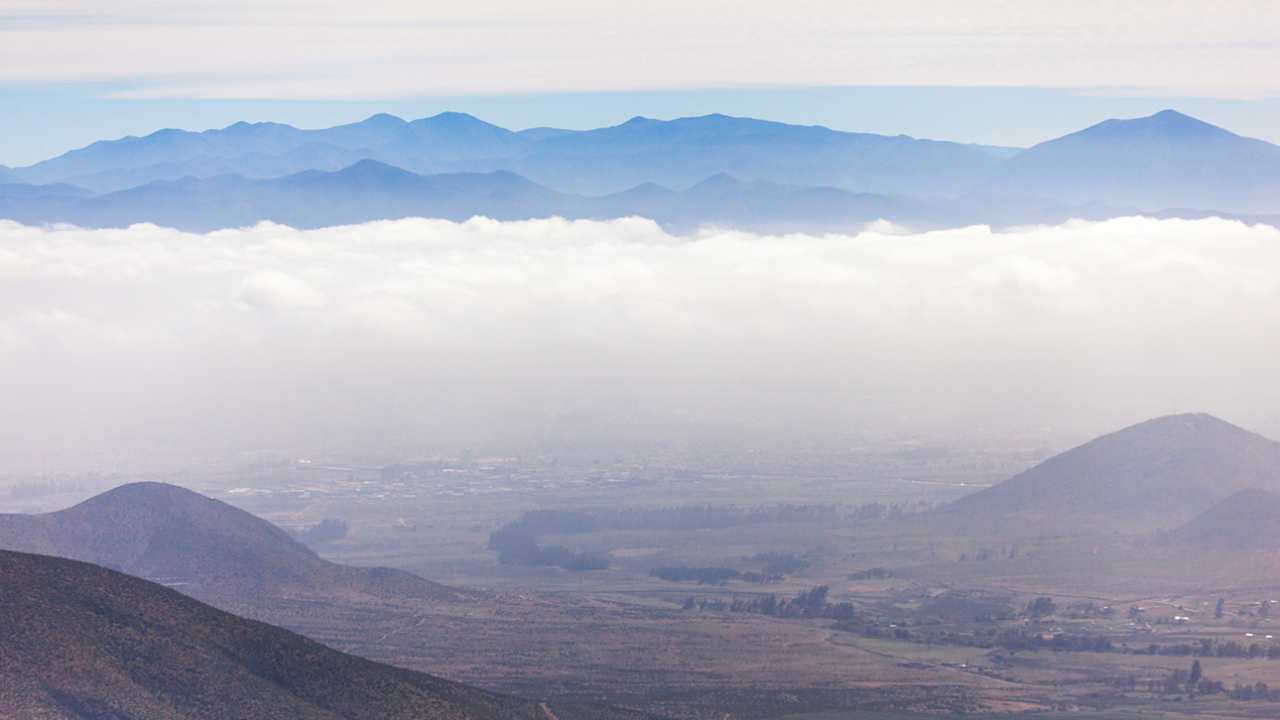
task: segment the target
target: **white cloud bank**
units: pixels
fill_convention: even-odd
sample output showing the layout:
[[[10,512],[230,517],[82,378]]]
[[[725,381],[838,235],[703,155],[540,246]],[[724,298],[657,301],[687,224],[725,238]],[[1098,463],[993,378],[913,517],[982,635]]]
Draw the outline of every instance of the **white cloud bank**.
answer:
[[[302,232],[271,224],[198,236],[146,225],[120,230],[27,227],[0,221],[0,461],[91,447],[148,448],[167,443],[216,448],[310,447],[342,452],[483,442],[531,447],[591,436],[642,442],[696,432],[760,428],[790,435],[862,430],[886,423],[926,426],[1036,423],[1117,424],[1179,410],[1209,410],[1241,423],[1265,419],[1280,411],[1280,231],[1233,221],[1130,218],[1003,233],[977,227],[913,235],[869,231],[856,236],[763,236],[710,231],[693,238],[669,236],[648,220],[524,222],[405,220]]]

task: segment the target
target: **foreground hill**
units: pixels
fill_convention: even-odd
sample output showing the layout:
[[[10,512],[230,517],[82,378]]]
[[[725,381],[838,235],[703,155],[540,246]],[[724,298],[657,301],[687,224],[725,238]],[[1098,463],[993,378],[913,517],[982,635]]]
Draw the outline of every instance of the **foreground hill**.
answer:
[[[1168,534],[1167,539],[1170,543],[1188,545],[1210,550],[1280,550],[1280,492],[1254,488],[1236,493],[1209,508],[1186,524]]]
[[[1238,135],[1168,109],[1149,117],[1129,120],[1109,120],[1076,133],[1043,143],[1015,155],[1000,166],[990,187],[998,191],[1045,197],[1068,203],[1102,202],[1115,205],[1135,205],[1149,212],[1163,208],[1211,208],[1231,212],[1275,211],[1280,193],[1280,146]]]
[[[956,501],[946,511],[949,515],[983,519],[1022,518],[1056,526],[1091,525],[1100,521],[1121,522],[1134,529],[1140,526],[1171,526],[1180,524],[1232,494],[1250,488],[1280,489],[1280,444],[1205,414],[1185,414],[1158,418],[1103,436],[1052,458],[1001,483]]]
[[[119,719],[251,718],[261,720],[360,718],[364,720],[487,720],[565,718],[643,718],[642,714],[583,705],[545,706],[535,701],[495,694],[421,673],[396,668],[344,654],[280,628],[230,615],[156,584],[90,564],[46,556],[0,551],[0,717],[64,720]]]
[[[290,595],[312,592],[328,595],[359,594],[376,596],[445,599],[462,597],[457,591],[403,571],[381,568],[357,568],[328,563],[276,526],[232,506],[173,485],[151,482],[122,485],[67,509],[42,515],[0,515],[0,548],[82,560],[171,585],[203,600]]]

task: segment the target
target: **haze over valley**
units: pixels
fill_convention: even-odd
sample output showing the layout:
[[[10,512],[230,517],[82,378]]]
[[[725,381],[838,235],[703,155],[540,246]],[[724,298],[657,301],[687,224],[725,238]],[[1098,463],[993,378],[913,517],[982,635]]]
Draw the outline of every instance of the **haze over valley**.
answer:
[[[20,0],[0,18],[0,532],[0,720],[913,720],[970,717],[1205,720],[1280,716],[1280,154],[1275,77],[1280,11],[1253,3],[1014,6],[987,2],[652,4],[510,3],[214,6],[144,0],[94,8]]]

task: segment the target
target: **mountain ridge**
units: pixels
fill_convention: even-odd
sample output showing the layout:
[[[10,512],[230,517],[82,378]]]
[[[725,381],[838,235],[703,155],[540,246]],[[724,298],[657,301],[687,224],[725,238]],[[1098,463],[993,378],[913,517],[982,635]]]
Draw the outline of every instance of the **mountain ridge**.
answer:
[[[983,170],[999,161],[988,152],[958,143],[835,131],[821,126],[802,126],[715,114],[667,121],[638,117],[616,126],[584,131],[545,129],[515,133],[462,113],[443,113],[409,122],[382,113],[357,123],[319,130],[303,130],[275,123],[243,123],[196,133],[168,128],[145,136],[106,140],[13,171],[14,175],[29,183],[71,182],[98,192],[116,191],[154,180],[233,173],[256,179],[276,178],[282,168],[336,170],[341,167],[317,160],[313,168],[301,168],[278,159],[268,163],[263,157],[286,155],[309,143],[319,156],[341,157],[353,152],[422,174],[511,170],[563,192],[604,195],[649,182],[684,188],[720,171],[754,179],[758,176],[785,183],[831,184],[851,190],[881,192],[906,188],[942,171],[953,175]],[[833,152],[861,162],[875,160],[879,174],[896,172],[903,165],[914,167],[912,179],[882,180],[863,173],[858,180],[832,168]],[[697,141],[711,141],[715,155],[697,161]],[[955,177],[926,187],[927,192],[954,187]]]
[[[277,596],[282,594],[352,592],[374,596],[409,597],[460,600],[467,594],[405,572],[384,568],[357,568],[328,563],[277,526],[227,504],[174,485],[148,482],[118,486],[65,510],[39,515],[0,514],[0,549],[39,553],[83,561],[181,587],[185,593],[204,599],[236,600],[245,596]]]
[[[744,230],[846,232],[879,218],[919,230],[976,223],[1004,226],[1059,223],[1072,218],[1091,220],[1131,214],[1192,218],[1213,215],[1274,223],[1280,214],[1280,146],[1247,138],[1170,110],[1145,118],[1107,121],[1019,152],[940,141],[849,132],[716,114],[665,121],[639,117],[611,127],[580,131],[543,128],[513,132],[462,113],[445,113],[408,122],[387,114],[324,130],[302,130],[275,123],[242,123],[198,133],[167,129],[145,136],[103,141],[9,173],[32,187],[79,186],[97,194],[72,200],[72,193],[37,190],[0,192],[0,217],[31,224],[64,222],[98,228],[143,221],[199,231],[241,226],[265,219],[305,228],[413,216],[460,220],[477,214],[504,220],[558,216],[595,219],[641,214],[680,231],[727,224]],[[265,199],[303,176],[319,183],[319,172],[348,177],[371,162],[398,169],[403,187],[385,184],[381,198],[363,194],[364,209],[337,195],[311,198],[305,207],[289,196],[268,207]],[[511,172],[530,184],[514,194],[486,193],[476,182],[458,189],[456,177]],[[226,176],[259,183],[256,197],[227,197],[227,182],[195,186],[185,179],[209,180]],[[705,194],[707,180],[727,175],[739,181],[734,213],[724,194]],[[676,193],[661,202],[634,190],[655,185]],[[784,188],[798,206],[788,209],[771,185]],[[885,216],[867,217],[873,204],[884,208]],[[214,195],[200,196],[202,186],[217,189]]]
[[[1280,492],[1261,488],[1249,488],[1235,493],[1215,504],[1185,524],[1164,536],[1161,541],[1171,544],[1195,546],[1206,550],[1231,551],[1280,550]]]
[[[638,215],[653,220],[672,233],[690,233],[704,227],[725,227],[754,232],[856,233],[879,219],[917,230],[986,224],[997,227],[1063,223],[1070,219],[1099,220],[1141,214],[1140,209],[1099,204],[1069,205],[1041,198],[994,194],[972,194],[953,199],[859,193],[829,186],[788,185],[768,180],[739,180],[723,172],[709,177],[680,193],[650,182],[606,196],[588,197],[557,192],[510,171],[421,175],[368,158],[338,171],[309,170],[278,178],[255,180],[232,174],[201,178],[187,176],[96,196],[71,185],[0,185],[0,217],[27,224],[64,223],[90,228],[124,227],[146,222],[196,233],[254,225],[263,220],[304,229],[415,217],[436,218],[460,222],[479,215],[502,221],[548,218],[607,220]],[[1158,217],[1200,218],[1214,216],[1280,224],[1280,216],[1248,215],[1192,210],[1171,210],[1148,214]]]
[[[1280,491],[1280,444],[1207,414],[1195,413],[1156,418],[1100,437],[1051,458],[1007,480],[956,501],[942,510],[945,514],[983,520],[1023,519],[1054,526],[1086,525],[1101,522],[1133,528],[1178,526],[1235,492],[1255,487]]]
[[[1074,203],[1094,200],[1135,205],[1151,211],[1160,207],[1211,207],[1230,212],[1252,212],[1276,207],[1276,197],[1280,190],[1280,146],[1235,134],[1170,109],[1145,118],[1108,120],[1085,129],[1032,147],[1004,161],[985,187],[1001,191],[1020,191]]]
[[[546,703],[493,693],[432,676],[347,655],[283,629],[229,614],[159,585],[92,564],[41,555],[0,551],[0,674],[0,714],[9,717],[45,717],[51,720],[245,718],[268,720],[418,720],[532,720],[560,714],[574,720],[643,720],[652,716],[637,712],[571,703]]]

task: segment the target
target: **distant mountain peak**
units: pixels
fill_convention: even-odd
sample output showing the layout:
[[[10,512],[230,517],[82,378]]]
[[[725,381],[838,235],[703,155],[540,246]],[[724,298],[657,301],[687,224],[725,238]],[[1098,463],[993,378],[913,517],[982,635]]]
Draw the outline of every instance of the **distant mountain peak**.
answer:
[[[453,126],[466,126],[477,125],[489,127],[496,127],[467,113],[451,111],[445,111],[432,116],[413,121],[408,124],[423,124]]]
[[[1110,119],[1066,136],[1043,142],[1011,157],[997,169],[988,185],[989,190],[1050,198],[1070,203],[1102,202],[1113,206],[1130,205],[1149,212],[1167,208],[1191,208],[1224,212],[1274,212],[1280,180],[1280,147],[1257,139],[1246,138],[1170,109],[1147,117],[1132,119]]]
[[[1167,141],[1171,140],[1184,142],[1197,139],[1223,139],[1241,137],[1224,129],[1170,109],[1146,117],[1130,119],[1110,119],[1052,142],[1058,142],[1071,138],[1092,140],[1105,139],[1130,142],[1137,141]]]
[[[186,583],[185,590],[210,596],[281,592],[280,588],[299,590],[351,589],[372,594],[456,597],[455,591],[400,571],[343,567],[327,562],[278,527],[239,508],[181,487],[159,482],[138,482],[120,486],[64,510],[42,515],[0,514],[0,549],[56,555],[94,563],[136,575]]]
[[[1003,482],[954,502],[952,512],[987,518],[1020,517],[1048,524],[1075,524],[1101,520],[1165,525],[1184,522],[1214,503],[1242,489],[1258,487],[1280,490],[1280,444],[1204,413],[1189,413],[1155,418],[1100,437],[1058,455]]]
[[[407,122],[397,116],[386,113],[376,113],[361,123],[399,125]]]
[[[365,158],[333,173],[340,175],[366,175],[416,177],[416,174],[398,167],[377,160]]]

